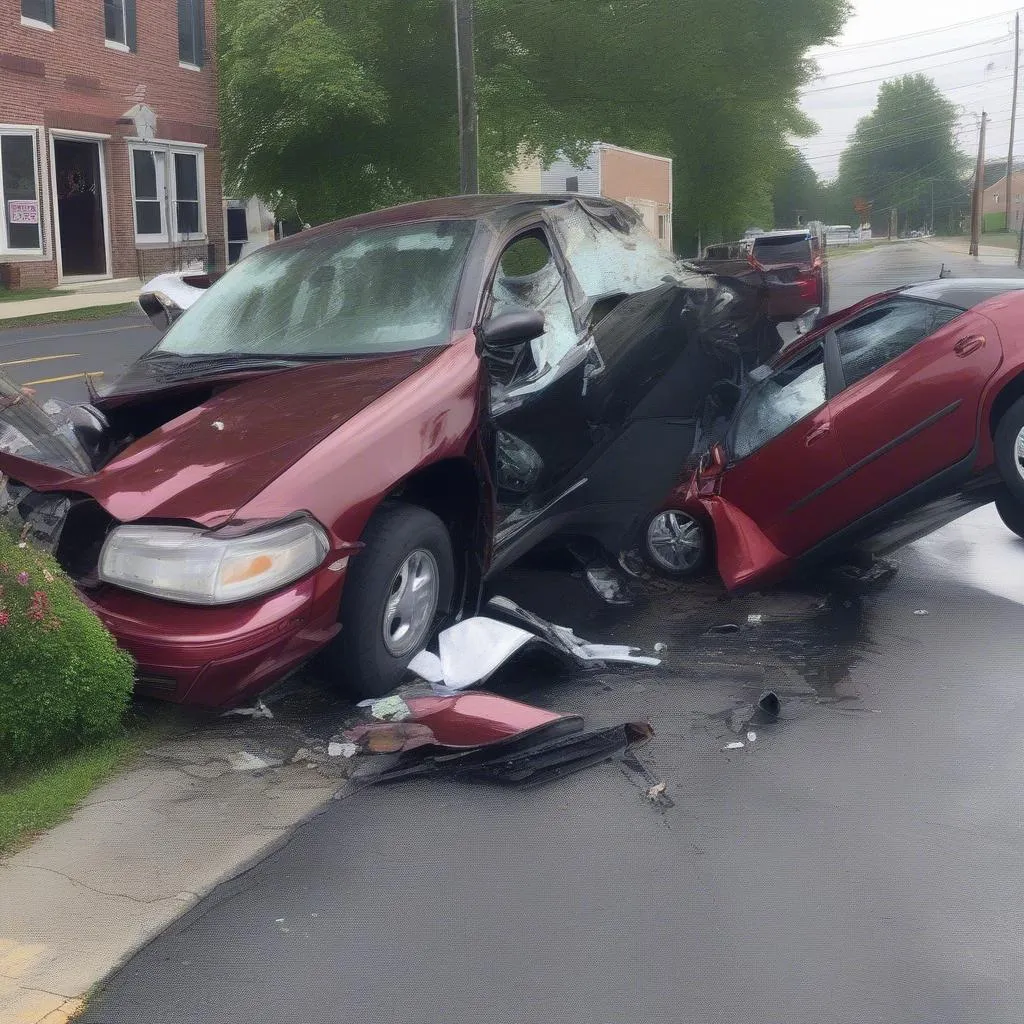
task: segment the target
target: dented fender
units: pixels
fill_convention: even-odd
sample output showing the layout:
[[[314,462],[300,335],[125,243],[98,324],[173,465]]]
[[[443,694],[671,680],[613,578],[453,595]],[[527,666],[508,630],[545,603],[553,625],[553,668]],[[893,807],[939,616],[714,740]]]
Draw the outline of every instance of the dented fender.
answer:
[[[696,495],[694,500],[712,524],[714,533],[717,567],[724,584],[731,591],[753,585],[774,582],[786,574],[790,565],[790,559],[774,545],[751,518],[719,495]]]

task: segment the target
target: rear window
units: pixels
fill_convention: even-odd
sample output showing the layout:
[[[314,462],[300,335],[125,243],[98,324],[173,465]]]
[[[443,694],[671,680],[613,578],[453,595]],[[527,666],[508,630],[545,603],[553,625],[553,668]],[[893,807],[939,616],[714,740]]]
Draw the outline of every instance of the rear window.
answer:
[[[788,262],[808,262],[811,258],[811,243],[808,237],[786,237],[774,238],[768,237],[755,240],[753,255],[761,263],[770,264]]]

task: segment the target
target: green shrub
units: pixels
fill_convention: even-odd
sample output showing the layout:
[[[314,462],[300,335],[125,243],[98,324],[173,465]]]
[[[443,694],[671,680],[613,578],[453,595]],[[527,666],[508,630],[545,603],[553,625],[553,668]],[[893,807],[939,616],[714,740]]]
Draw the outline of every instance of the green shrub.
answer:
[[[131,657],[119,649],[99,620],[78,597],[73,585],[51,557],[19,544],[0,527],[0,770],[50,757],[62,751],[111,736],[119,729],[133,689],[133,663]]]

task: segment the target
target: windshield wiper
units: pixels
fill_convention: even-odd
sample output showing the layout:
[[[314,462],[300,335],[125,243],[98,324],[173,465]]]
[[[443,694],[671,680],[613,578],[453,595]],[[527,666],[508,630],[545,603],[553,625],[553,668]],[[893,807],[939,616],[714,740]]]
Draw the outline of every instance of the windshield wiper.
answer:
[[[237,353],[205,354],[192,355],[169,352],[153,351],[139,360],[143,365],[157,369],[162,376],[177,378],[195,375],[201,376],[226,373],[242,370],[288,369],[308,364],[311,360],[301,357],[275,357]]]

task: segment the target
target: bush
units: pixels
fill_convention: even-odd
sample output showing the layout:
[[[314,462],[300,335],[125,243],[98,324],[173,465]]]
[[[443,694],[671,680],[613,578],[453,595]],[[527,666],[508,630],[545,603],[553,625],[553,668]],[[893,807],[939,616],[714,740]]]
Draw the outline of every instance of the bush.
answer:
[[[134,668],[131,656],[120,650],[99,620],[79,598],[72,583],[51,558],[30,547],[22,547],[0,527],[0,770],[50,757],[73,747],[100,740],[117,733],[131,698]]]

